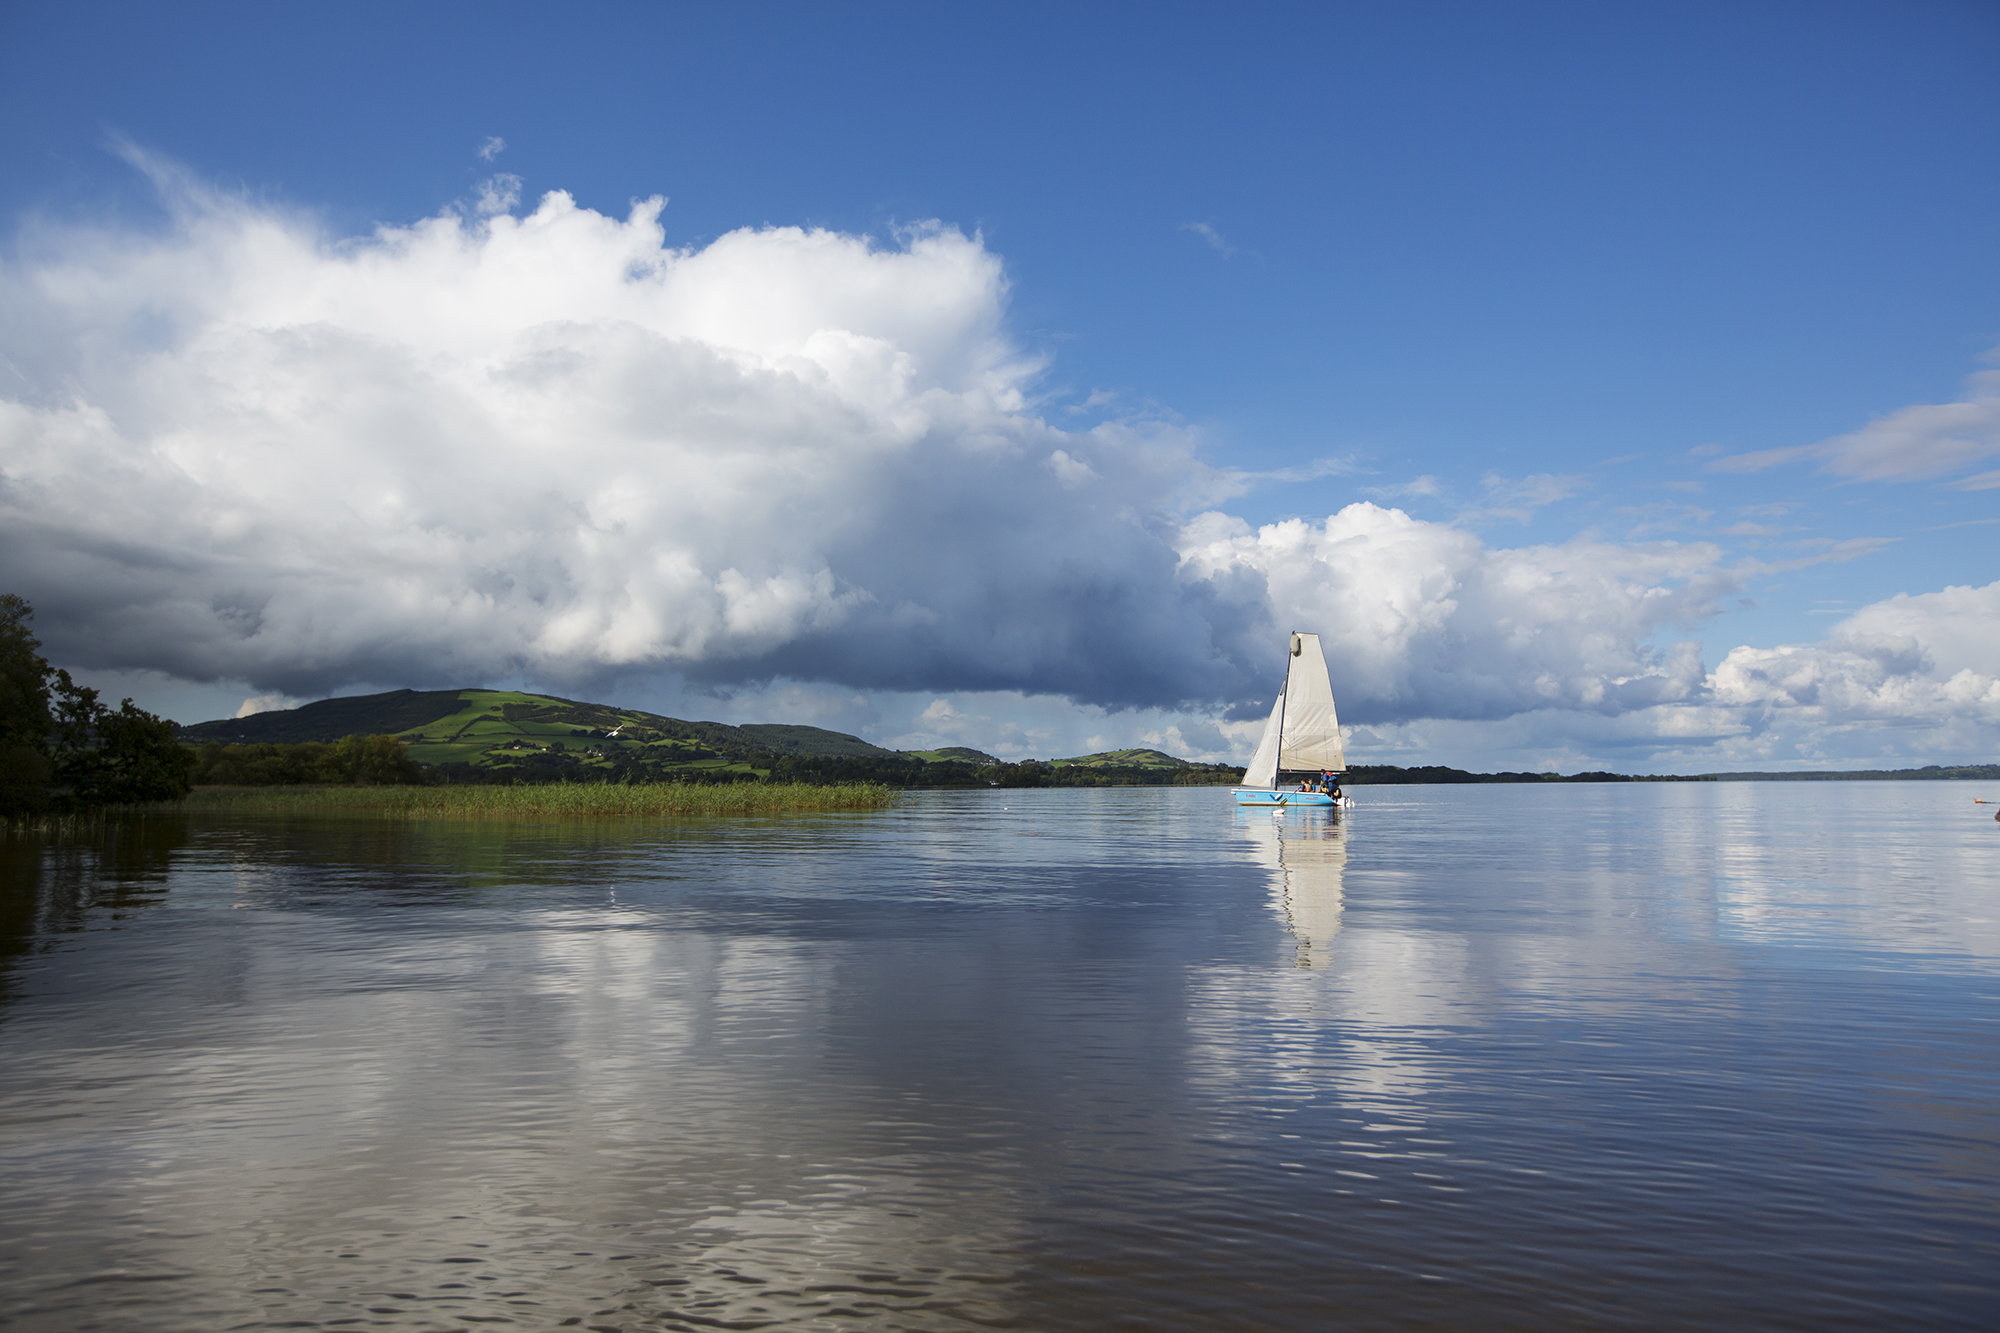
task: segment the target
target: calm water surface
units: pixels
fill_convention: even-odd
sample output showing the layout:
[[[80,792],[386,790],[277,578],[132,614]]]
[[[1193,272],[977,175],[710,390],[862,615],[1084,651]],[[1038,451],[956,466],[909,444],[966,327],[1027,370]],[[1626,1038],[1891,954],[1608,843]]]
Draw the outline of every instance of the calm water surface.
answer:
[[[0,842],[0,1323],[11,1329],[1188,1329],[2000,1326],[2000,828],[1963,783],[1362,789],[1344,817],[1238,813],[1221,789],[925,793],[882,815],[641,827],[154,821],[88,847]]]

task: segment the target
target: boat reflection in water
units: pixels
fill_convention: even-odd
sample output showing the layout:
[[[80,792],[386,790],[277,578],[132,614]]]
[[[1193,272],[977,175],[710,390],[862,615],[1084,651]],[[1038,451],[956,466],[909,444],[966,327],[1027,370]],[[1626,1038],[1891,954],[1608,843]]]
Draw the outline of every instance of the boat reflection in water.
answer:
[[[1328,965],[1333,937],[1339,932],[1343,909],[1343,877],[1348,855],[1340,818],[1332,810],[1298,810],[1277,815],[1244,808],[1237,813],[1237,823],[1251,838],[1259,858],[1273,873],[1273,905],[1297,942],[1296,966],[1309,969]]]

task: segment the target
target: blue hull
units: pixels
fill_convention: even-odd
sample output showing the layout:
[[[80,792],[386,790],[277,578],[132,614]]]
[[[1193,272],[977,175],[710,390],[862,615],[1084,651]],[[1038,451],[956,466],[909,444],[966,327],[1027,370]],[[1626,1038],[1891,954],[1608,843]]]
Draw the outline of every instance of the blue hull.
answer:
[[[1335,798],[1324,792],[1301,792],[1294,790],[1274,790],[1259,788],[1234,790],[1236,803],[1243,806],[1257,806],[1273,808],[1301,808],[1312,807],[1333,808],[1336,804]]]

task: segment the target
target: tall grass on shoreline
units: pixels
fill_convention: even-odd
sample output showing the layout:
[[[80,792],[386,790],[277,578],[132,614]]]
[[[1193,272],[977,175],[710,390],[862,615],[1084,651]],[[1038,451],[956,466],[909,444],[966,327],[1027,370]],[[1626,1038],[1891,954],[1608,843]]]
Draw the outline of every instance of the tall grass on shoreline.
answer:
[[[76,813],[44,813],[0,819],[0,836],[32,836],[62,840],[78,840],[103,835],[112,823],[104,807]],[[113,807],[120,810],[141,807]]]
[[[896,791],[878,783],[739,783],[642,783],[628,787],[614,783],[552,783],[535,787],[198,787],[184,800],[109,807],[67,815],[36,815],[22,819],[0,819],[0,834],[72,839],[96,835],[134,815],[377,815],[383,819],[705,819],[714,815],[817,815],[839,811],[879,811],[896,803]]]
[[[508,786],[462,785],[430,787],[376,786],[200,787],[182,801],[121,808],[133,812],[218,813],[293,816],[374,816],[399,819],[507,820],[669,818],[878,810],[894,802],[895,792],[879,784],[738,783],[734,784],[652,784],[559,784]],[[103,811],[62,822],[103,821]]]

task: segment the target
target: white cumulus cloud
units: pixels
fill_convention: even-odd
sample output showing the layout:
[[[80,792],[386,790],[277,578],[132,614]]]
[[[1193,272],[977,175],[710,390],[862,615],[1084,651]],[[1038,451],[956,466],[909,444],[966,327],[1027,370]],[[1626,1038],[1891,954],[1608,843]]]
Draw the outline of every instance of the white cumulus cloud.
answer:
[[[1759,714],[1792,713],[1801,722],[1827,728],[1883,723],[1905,726],[2000,725],[2000,581],[1983,587],[1950,587],[1935,593],[1899,596],[1868,606],[1839,624],[1820,643],[1764,649],[1738,647],[1729,652],[1713,675],[1716,702]]]
[[[1357,502],[1318,525],[1295,519],[1257,529],[1221,513],[1201,514],[1182,531],[1183,575],[1222,588],[1262,586],[1275,625],[1321,632],[1344,720],[1359,722],[1415,717],[1494,718],[1547,706],[1613,713],[1687,695],[1701,677],[1698,659],[1686,650],[1660,651],[1646,646],[1662,630],[1688,630],[1715,610],[1716,599],[1736,587],[1712,544],[1619,545],[1585,542],[1494,551],[1460,528],[1417,520],[1401,511]]]
[[[1216,752],[1244,744],[1279,675],[1285,629],[1325,634],[1345,719],[1366,725],[1568,714],[1673,736],[1745,729],[1744,710],[1815,709],[1844,689],[1930,716],[1945,698],[1983,709],[1979,627],[1949,632],[1931,603],[1886,603],[1848,621],[1840,641],[1778,659],[1730,654],[1711,678],[1692,634],[1745,575],[1710,544],[1577,542],[1509,549],[1375,503],[1255,529],[1219,507],[1264,477],[1209,466],[1190,431],[1114,423],[1079,432],[1050,425],[1032,398],[1040,366],[1006,336],[1006,274],[979,237],[930,223],[881,240],[790,226],[738,230],[695,248],[668,242],[658,198],[609,217],[554,191],[518,216],[511,176],[486,182],[478,206],[346,239],[288,212],[214,193],[143,156],[171,209],[163,229],[47,227],[23,233],[0,276],[0,559],[55,656],[73,666],[250,685],[262,707],[364,683],[438,686],[521,680],[582,691],[649,679],[778,699],[797,683],[844,717],[861,691],[929,699],[1054,700],[1133,719],[1130,740]],[[911,720],[910,736],[1008,750],[1036,745],[1046,730],[944,705]],[[1572,477],[1492,483],[1497,500],[1532,507],[1573,492]],[[1323,459],[1311,477],[1351,470]]]
[[[4,353],[27,387],[0,401],[0,551],[41,607],[50,642],[87,666],[146,667],[303,696],[356,681],[450,682],[516,672],[559,683],[665,669],[704,679],[783,676],[885,687],[1047,690],[1107,704],[1237,695],[1243,666],[1198,591],[1181,588],[1156,520],[1184,490],[1215,486],[1184,435],[1119,427],[1063,434],[1023,408],[1034,365],[1001,336],[1007,286],[997,257],[955,229],[922,226],[892,244],[798,227],[735,231],[696,251],[666,245],[656,199],[612,219],[552,192],[528,216],[440,217],[342,242],[295,218],[181,186],[167,234],[50,232],[5,273]]]

